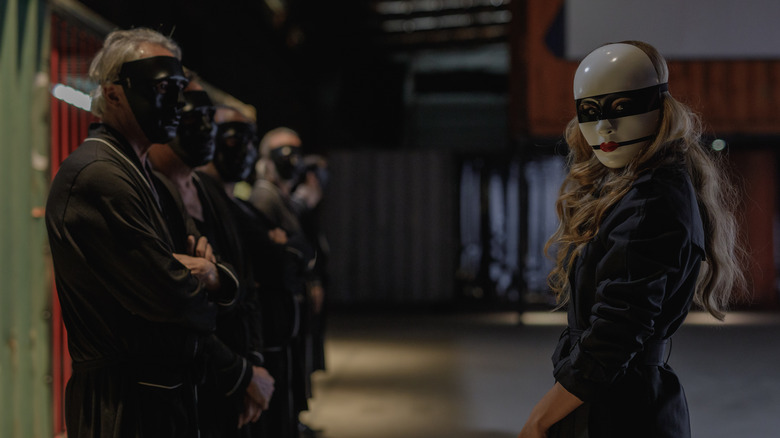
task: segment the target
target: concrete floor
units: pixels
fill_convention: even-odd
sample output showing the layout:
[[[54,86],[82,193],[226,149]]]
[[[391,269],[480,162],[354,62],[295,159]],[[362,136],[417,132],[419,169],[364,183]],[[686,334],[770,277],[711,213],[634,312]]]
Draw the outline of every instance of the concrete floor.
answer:
[[[563,327],[564,314],[541,312],[519,316],[514,313],[413,315],[336,315],[331,318],[326,344],[327,370],[314,375],[314,397],[310,402],[310,410],[302,414],[301,419],[318,432],[318,438],[507,438],[516,436],[533,405],[552,385],[550,355]],[[678,373],[687,392],[694,438],[777,437],[780,433],[780,314],[735,313],[729,316],[726,324],[716,324],[704,314],[692,314],[674,338],[670,363]]]

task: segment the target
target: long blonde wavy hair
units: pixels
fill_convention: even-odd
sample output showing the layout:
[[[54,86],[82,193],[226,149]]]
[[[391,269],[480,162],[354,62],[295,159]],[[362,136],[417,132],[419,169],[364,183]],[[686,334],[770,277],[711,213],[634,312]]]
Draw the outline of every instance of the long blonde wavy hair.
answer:
[[[735,210],[739,193],[723,170],[723,155],[710,152],[702,142],[702,125],[699,117],[688,107],[664,91],[661,119],[654,139],[623,169],[610,169],[600,163],[580,131],[577,118],[572,119],[567,126],[564,137],[569,147],[567,161],[569,171],[561,187],[556,205],[557,214],[560,220],[558,228],[545,246],[545,254],[554,260],[555,265],[548,277],[548,282],[561,306],[570,298],[568,276],[577,257],[589,241],[595,237],[606,214],[630,189],[633,183],[642,172],[670,163],[683,163],[691,178],[704,224],[706,260],[703,264],[697,283],[694,301],[718,319],[723,320],[734,290],[744,290],[745,279],[741,266],[746,253],[739,241]],[[668,76],[668,68],[664,59],[653,46],[639,41],[623,41],[642,49],[653,62],[659,78]]]

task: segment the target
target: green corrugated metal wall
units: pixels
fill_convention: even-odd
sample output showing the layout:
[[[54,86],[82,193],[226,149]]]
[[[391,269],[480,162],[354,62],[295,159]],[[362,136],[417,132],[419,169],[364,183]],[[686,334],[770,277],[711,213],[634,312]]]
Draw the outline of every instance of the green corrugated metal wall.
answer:
[[[49,51],[48,14],[45,0],[0,0],[0,395],[0,438],[32,438],[52,436],[50,365],[50,285],[45,227],[42,214],[48,187],[48,92],[47,59]]]

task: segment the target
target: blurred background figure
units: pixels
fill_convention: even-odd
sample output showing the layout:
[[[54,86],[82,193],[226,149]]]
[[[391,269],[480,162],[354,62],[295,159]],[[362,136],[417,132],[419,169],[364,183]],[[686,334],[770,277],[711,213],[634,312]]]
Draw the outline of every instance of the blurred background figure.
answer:
[[[304,207],[300,209],[298,218],[304,235],[314,248],[317,257],[308,286],[312,303],[310,316],[311,336],[311,367],[313,371],[326,370],[324,343],[327,311],[328,269],[327,263],[330,256],[330,247],[326,236],[323,231],[321,215],[325,192],[329,177],[328,161],[323,155],[308,154],[303,157],[298,184],[293,187],[293,200],[304,203]],[[307,191],[317,191],[317,196],[305,196]]]
[[[304,285],[302,274],[305,268],[305,262],[301,250],[293,248],[291,241],[302,240],[299,236],[289,240],[286,232],[248,202],[234,195],[236,184],[250,178],[258,155],[256,128],[252,120],[234,107],[219,106],[214,117],[217,125],[216,147],[213,161],[200,169],[198,173],[204,178],[213,181],[230,204],[230,213],[236,221],[236,229],[246,250],[246,260],[252,272],[257,290],[262,319],[264,348],[263,353],[265,366],[275,380],[275,392],[268,409],[257,424],[252,426],[252,437],[297,437],[297,413],[294,409],[293,384],[294,368],[293,346],[300,329],[300,296]]]
[[[195,168],[209,163],[214,155],[216,128],[214,121],[215,107],[208,95],[196,81],[192,81],[183,93],[185,104],[176,138],[168,144],[156,144],[150,149],[149,157],[165,185],[160,192],[171,197],[179,208],[178,214],[169,214],[168,221],[172,233],[187,236],[180,230],[193,227],[210,242],[217,257],[233,266],[239,281],[239,290],[234,304],[220,308],[217,318],[215,346],[207,357],[206,379],[200,388],[198,403],[202,437],[248,437],[251,429],[245,425],[258,419],[263,410],[267,409],[273,390],[273,379],[263,365],[262,322],[257,288],[231,208],[232,203],[219,182],[207,174],[195,172]]]
[[[300,328],[293,345],[293,390],[294,410],[297,414],[308,409],[308,400],[311,396],[311,374],[317,369],[324,369],[323,322],[322,314],[325,298],[325,291],[322,275],[325,265],[327,245],[321,236],[317,219],[317,209],[323,196],[323,185],[327,180],[327,168],[324,159],[317,157],[304,158],[301,138],[295,131],[286,127],[278,127],[265,134],[260,142],[260,159],[256,166],[256,178],[249,201],[274,224],[285,230],[303,256],[304,263],[298,283],[295,288],[301,317]],[[311,434],[310,429],[305,424],[298,424],[302,433]]]

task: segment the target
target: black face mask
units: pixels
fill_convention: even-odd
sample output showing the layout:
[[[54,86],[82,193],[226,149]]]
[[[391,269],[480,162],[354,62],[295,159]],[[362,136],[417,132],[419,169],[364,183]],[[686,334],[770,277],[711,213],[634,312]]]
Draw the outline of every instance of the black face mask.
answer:
[[[250,175],[258,154],[256,146],[257,136],[254,125],[242,122],[227,122],[218,125],[216,140],[216,150],[214,156],[214,164],[223,180],[227,182],[236,182],[243,181]]]
[[[303,158],[300,147],[291,145],[284,145],[273,149],[270,153],[270,156],[276,168],[276,170],[280,178],[284,180],[290,180],[297,179],[302,170]]]
[[[122,65],[117,83],[122,85],[124,91],[131,109],[139,125],[149,141],[153,143],[168,143],[175,137],[181,114],[181,110],[183,105],[180,101],[180,94],[188,83],[179,60],[175,57],[165,56],[158,56],[127,62]]]
[[[213,159],[215,147],[215,138],[217,131],[217,126],[214,122],[215,107],[205,91],[199,90],[183,92],[185,103],[180,123],[177,132],[177,138],[171,142],[170,146],[183,162],[191,168],[199,167],[206,164]]]
[[[582,98],[575,101],[577,111],[578,123],[592,122],[600,120],[614,119],[646,113],[661,108],[662,102],[662,93],[668,90],[667,83],[641,89]],[[599,103],[603,99],[603,104]]]

